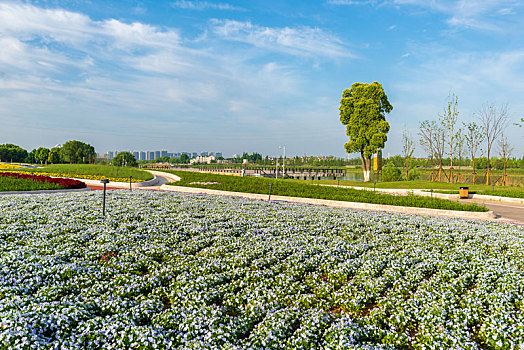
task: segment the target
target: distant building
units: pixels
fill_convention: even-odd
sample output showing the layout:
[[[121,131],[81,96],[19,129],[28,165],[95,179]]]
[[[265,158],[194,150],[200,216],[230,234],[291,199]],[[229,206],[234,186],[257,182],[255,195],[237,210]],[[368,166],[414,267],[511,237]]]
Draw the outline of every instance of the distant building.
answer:
[[[169,156],[168,155],[168,154],[167,150],[162,150],[161,153],[161,157]]]
[[[133,153],[133,157],[134,155],[135,160],[139,160],[139,153],[138,151],[134,151]]]
[[[155,160],[155,152],[153,151],[149,151],[147,155],[147,160]]]
[[[199,155],[195,152],[192,153],[192,158],[195,158]]]
[[[205,163],[210,164],[216,160],[215,156],[199,156],[190,160],[190,164],[201,163]]]
[[[201,151],[200,156],[205,157],[206,157],[208,156],[208,152],[202,152]]]
[[[218,159],[218,157],[223,157],[222,153],[220,152],[216,152],[215,155]]]
[[[159,158],[160,158],[161,154],[161,153],[160,151],[156,151],[154,152],[154,156],[153,160],[155,160]]]
[[[139,154],[139,160],[145,161],[146,159],[147,161],[147,156],[145,151],[141,151]]]

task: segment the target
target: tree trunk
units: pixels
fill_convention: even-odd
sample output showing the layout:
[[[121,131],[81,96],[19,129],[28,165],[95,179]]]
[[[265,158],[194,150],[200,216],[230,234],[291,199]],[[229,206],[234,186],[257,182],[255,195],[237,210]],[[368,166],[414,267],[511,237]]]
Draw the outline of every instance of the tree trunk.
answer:
[[[476,158],[472,157],[472,162],[473,174],[472,172],[473,178],[473,182],[471,183],[475,184],[476,177],[475,166],[475,159]]]
[[[507,177],[506,170],[506,157],[504,154],[504,164],[503,179],[503,186],[506,186],[506,175]]]
[[[363,152],[361,152],[361,158],[362,166],[363,170],[364,182],[368,182],[371,181],[370,174],[370,170],[371,158],[365,158],[363,154]]]
[[[488,147],[487,158],[487,164],[486,181],[486,185],[489,185],[490,183],[490,151]]]

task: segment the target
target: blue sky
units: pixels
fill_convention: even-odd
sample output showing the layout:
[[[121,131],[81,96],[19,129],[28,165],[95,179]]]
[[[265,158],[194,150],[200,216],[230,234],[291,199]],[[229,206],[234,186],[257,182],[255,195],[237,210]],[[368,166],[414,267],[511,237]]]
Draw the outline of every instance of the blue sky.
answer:
[[[384,154],[400,154],[402,132],[405,128],[416,138],[419,122],[426,119],[437,119],[451,91],[459,97],[460,121],[471,122],[483,104],[509,105],[511,120],[507,132],[516,156],[522,156],[524,148],[524,130],[511,124],[524,116],[524,3],[514,0],[423,0],[209,1],[185,0],[161,1],[111,1],[43,0],[39,1],[0,1],[0,143],[11,142],[29,149],[39,146],[49,147],[76,138],[94,145],[97,151],[118,150],[220,151],[226,154],[256,151],[271,155],[278,154],[278,145],[286,145],[287,155],[314,154],[344,156],[345,128],[339,121],[338,108],[342,91],[355,82],[381,82],[394,108],[387,118],[392,126]],[[416,154],[423,155],[422,148],[417,144]]]

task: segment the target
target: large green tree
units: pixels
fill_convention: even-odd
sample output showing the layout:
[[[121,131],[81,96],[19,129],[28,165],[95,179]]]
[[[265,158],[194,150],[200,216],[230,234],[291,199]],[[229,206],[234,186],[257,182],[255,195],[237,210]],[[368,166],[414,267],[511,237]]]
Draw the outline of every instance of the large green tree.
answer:
[[[345,148],[348,153],[358,152],[360,155],[364,176],[364,181],[370,181],[371,158],[374,153],[383,148],[387,139],[386,135],[390,128],[389,124],[385,118],[385,114],[390,112],[394,108],[389,102],[381,84],[377,82],[369,84],[356,82],[352,85],[351,89],[344,89],[339,109],[340,113],[340,120],[346,127],[346,133],[349,137],[349,142],[345,143]]]
[[[49,150],[47,162],[51,164],[55,164],[60,163],[60,147],[54,147]]]
[[[42,164],[45,163],[47,164],[49,154],[50,150],[47,148],[43,147],[39,147],[36,151],[35,153],[35,157],[37,161],[38,161]]]
[[[120,166],[135,167],[137,166],[137,162],[134,156],[134,155],[129,152],[119,152],[113,159],[112,163],[114,164],[112,165]]]
[[[73,164],[84,163],[88,163],[94,159],[96,154],[94,147],[90,145],[80,141],[75,140],[71,140],[64,143],[64,144],[60,149],[60,155],[63,161],[67,163]]]

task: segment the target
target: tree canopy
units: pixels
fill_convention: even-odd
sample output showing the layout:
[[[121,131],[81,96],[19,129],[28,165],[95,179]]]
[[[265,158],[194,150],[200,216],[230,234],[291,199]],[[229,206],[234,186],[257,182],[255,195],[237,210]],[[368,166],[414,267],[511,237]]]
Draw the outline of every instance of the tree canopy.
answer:
[[[113,165],[120,166],[124,166],[133,167],[137,166],[137,162],[134,156],[134,155],[129,152],[120,152],[112,159]]]
[[[4,144],[0,145],[0,161],[7,162],[11,161],[16,162],[24,162],[28,154],[28,152],[24,149],[16,145],[12,144]]]
[[[35,155],[35,159],[42,164],[45,163],[47,163],[50,150],[48,148],[42,147],[40,147],[36,150]]]
[[[351,89],[344,89],[340,103],[340,120],[346,127],[346,133],[349,137],[349,141],[344,146],[348,153],[360,152],[365,180],[369,181],[370,161],[372,154],[383,148],[387,139],[386,135],[390,128],[389,124],[385,118],[385,114],[390,112],[394,108],[389,102],[387,96],[380,83],[374,82],[370,84],[357,82],[352,85]]]
[[[96,156],[94,147],[89,144],[79,141],[75,140],[71,140],[64,143],[64,144],[60,149],[60,154],[63,161],[73,164],[84,163],[91,161]]]

